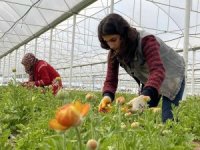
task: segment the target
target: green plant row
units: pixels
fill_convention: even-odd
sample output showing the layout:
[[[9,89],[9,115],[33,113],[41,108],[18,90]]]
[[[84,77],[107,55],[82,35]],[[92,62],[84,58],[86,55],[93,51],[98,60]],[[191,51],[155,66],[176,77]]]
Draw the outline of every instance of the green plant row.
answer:
[[[65,132],[55,131],[49,128],[49,122],[53,117],[54,119],[57,108],[65,104],[79,99],[84,103],[89,103],[91,107],[89,112],[79,127],[82,143],[82,148],[86,150],[86,144],[89,139],[95,139],[98,143],[98,149],[101,150],[192,150],[195,148],[194,141],[200,141],[200,112],[199,108],[200,102],[200,97],[196,96],[188,97],[187,100],[181,102],[180,106],[174,109],[173,113],[176,121],[169,121],[165,124],[162,124],[161,119],[161,112],[154,112],[150,109],[147,109],[142,112],[128,115],[126,112],[120,110],[125,106],[117,105],[114,101],[110,113],[98,113],[98,105],[101,99],[101,92],[93,92],[95,98],[89,100],[84,97],[89,92],[72,90],[68,91],[66,90],[61,97],[54,97],[47,88],[45,94],[41,93],[41,88],[29,89],[12,84],[0,87],[0,150],[79,150],[78,141],[75,128],[68,128]],[[120,96],[124,96],[127,102],[132,99],[135,95],[124,93],[118,93],[116,97]],[[132,127],[133,122],[137,122],[138,126]]]

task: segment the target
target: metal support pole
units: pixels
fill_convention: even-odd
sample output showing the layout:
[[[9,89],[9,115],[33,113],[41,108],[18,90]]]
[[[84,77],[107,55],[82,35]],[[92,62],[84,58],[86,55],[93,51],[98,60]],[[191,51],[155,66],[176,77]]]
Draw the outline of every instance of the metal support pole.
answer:
[[[2,81],[2,67],[1,62],[2,64],[2,57],[0,60],[0,78]],[[0,82],[1,82],[1,81],[0,80]]]
[[[4,56],[3,59],[3,65],[2,78],[2,84],[4,84],[4,80],[5,70],[5,57],[7,56]]]
[[[83,84],[83,82],[81,77],[81,73],[82,67],[79,67],[79,83],[82,90]]]
[[[50,40],[49,53],[49,63],[51,63],[52,55],[52,41],[53,29],[51,29],[50,32]]]
[[[142,1],[140,1],[140,11],[139,22],[139,26],[141,26],[141,22],[142,18],[141,20],[142,14]]]
[[[186,0],[185,11],[185,21],[184,36],[184,46],[183,50],[184,54],[185,66],[185,82],[186,80],[184,95],[183,93],[183,98],[185,101],[187,94],[187,76],[188,60],[188,56],[189,40],[189,35],[190,19],[190,14],[191,0]]]
[[[95,82],[94,84],[95,80],[95,75],[92,75],[92,89],[94,92],[95,88]]]
[[[110,9],[110,13],[113,13],[114,11],[114,0],[111,0]]]
[[[35,45],[34,54],[36,57],[37,48],[37,44],[38,38],[35,38]]]
[[[0,75],[1,73],[1,66],[2,68],[1,63],[2,57],[0,60]]]
[[[17,53],[18,49],[16,50],[15,51],[15,57],[14,66],[17,71]]]
[[[104,76],[106,73],[105,69],[106,63],[103,63],[102,66],[102,73],[104,74],[103,77],[101,75],[101,86],[103,89],[104,83]],[[101,90],[102,90],[102,89],[101,88]]]
[[[92,69],[92,65],[90,65],[90,73],[91,85],[91,90],[95,90],[93,88],[93,83],[94,85],[93,80],[93,76]]]
[[[17,72],[19,72],[17,68],[17,52],[18,48],[17,50],[16,48],[14,56],[15,57],[14,62],[14,69],[16,69],[16,72],[14,72],[14,81],[16,85],[17,77]]]
[[[22,82],[24,82],[24,79],[26,75],[25,71],[23,71],[22,78]],[[24,56],[26,53],[26,43],[24,46]],[[23,70],[25,69],[23,68],[22,68]],[[22,67],[23,67],[23,66],[22,65]]]
[[[75,29],[76,23],[76,15],[73,15],[73,25],[72,40],[71,54],[70,69],[70,75],[69,88],[73,87],[72,86],[72,71],[73,65],[74,51],[74,47],[75,35],[75,31],[76,27]]]
[[[192,95],[196,94],[195,93],[195,87],[194,89],[195,82],[194,84],[195,80],[194,82],[195,74],[195,67],[196,61],[195,56],[196,58],[196,51],[193,51],[193,58],[192,71],[192,85],[191,83],[192,89]]]
[[[9,52],[8,57],[8,67],[7,68],[8,76],[7,76],[9,80],[11,74],[10,73],[11,69],[10,64],[10,59],[11,55],[10,57],[11,54]]]

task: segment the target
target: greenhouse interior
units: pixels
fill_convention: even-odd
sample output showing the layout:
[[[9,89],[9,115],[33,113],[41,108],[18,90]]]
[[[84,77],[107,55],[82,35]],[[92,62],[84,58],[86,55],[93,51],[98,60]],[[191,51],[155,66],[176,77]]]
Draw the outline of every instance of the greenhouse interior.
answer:
[[[98,40],[97,31],[97,26],[101,19],[111,12],[118,13],[127,19],[133,27],[145,30],[158,36],[176,51],[183,55],[185,35],[185,26],[186,22],[185,17],[185,3],[177,1],[152,1],[148,0],[140,1],[128,1],[124,0],[118,1],[95,1],[91,0],[77,1],[72,1],[68,2],[61,0],[56,2],[42,1],[22,1],[18,2],[8,1],[1,1],[1,40],[0,55],[1,61],[0,66],[1,84],[7,84],[12,77],[12,69],[16,67],[16,74],[17,80],[22,81],[26,80],[27,76],[21,63],[21,59],[25,53],[30,52],[34,53],[39,59],[44,59],[56,68],[62,77],[65,88],[77,88],[93,90],[101,90],[102,85],[105,77],[106,71],[107,51],[101,48]],[[199,25],[199,15],[198,13],[199,5],[198,1],[191,1],[191,6],[188,36],[188,44],[185,46],[186,56],[188,60],[187,73],[187,94],[197,94],[200,92],[199,85],[199,52],[199,39],[198,34],[200,29]],[[119,90],[130,91],[135,91],[138,85],[121,68],[119,78]]]
[[[146,150],[171,150],[175,149],[182,150],[200,150],[200,117],[199,112],[200,99],[199,95],[200,91],[200,0],[194,0],[87,0],[0,0],[0,85],[1,91],[0,102],[0,125],[0,149],[11,149],[22,150],[26,149],[73,150],[83,150],[87,149],[94,150],[133,150],[137,149]],[[107,115],[98,112],[98,107],[102,97],[102,92],[107,73],[109,50],[102,48],[98,36],[98,27],[102,19],[111,13],[120,14],[131,26],[139,31],[145,31],[159,38],[177,53],[185,59],[185,88],[180,107],[175,107],[173,114],[177,117],[179,121],[170,121],[162,125],[161,112],[157,113],[150,112],[149,110],[133,114],[133,117],[126,118],[129,113],[118,112],[123,106],[118,106],[113,103],[113,110]],[[58,98],[49,92],[49,94],[43,93],[21,86],[25,82],[29,81],[29,76],[21,62],[26,53],[32,53],[37,59],[46,61],[49,64],[59,73],[62,81],[62,86],[66,93],[62,98]],[[87,103],[86,93],[91,93],[90,104],[90,110],[85,117],[82,113],[87,108],[87,104],[77,103],[70,105],[82,105],[79,107],[84,109],[79,112],[84,121],[78,129],[75,124],[75,130],[68,129],[63,133],[53,131],[49,129],[48,122],[55,114],[56,108],[76,99],[83,99],[83,103]],[[123,95],[127,102],[139,93],[140,87],[134,78],[127,73],[124,68],[119,67],[118,80],[118,86],[115,97]],[[94,148],[87,146],[90,138],[97,146]],[[137,127],[133,127],[133,122],[135,122]],[[36,120],[36,116],[43,118]],[[54,98],[58,99],[55,103]]]

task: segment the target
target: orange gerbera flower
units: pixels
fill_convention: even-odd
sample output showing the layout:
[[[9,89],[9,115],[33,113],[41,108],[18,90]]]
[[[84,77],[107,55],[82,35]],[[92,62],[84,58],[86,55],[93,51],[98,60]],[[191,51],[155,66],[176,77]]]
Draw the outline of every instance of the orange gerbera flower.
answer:
[[[87,93],[85,97],[87,101],[88,100],[92,100],[96,99],[96,95],[92,93]]]
[[[56,113],[56,114],[55,118],[50,121],[49,124],[52,129],[59,130],[65,130],[71,127],[79,125],[82,121],[83,117],[87,114],[90,108],[90,105],[88,104],[83,104],[79,101],[76,101],[76,102],[64,105],[65,106],[60,107]]]

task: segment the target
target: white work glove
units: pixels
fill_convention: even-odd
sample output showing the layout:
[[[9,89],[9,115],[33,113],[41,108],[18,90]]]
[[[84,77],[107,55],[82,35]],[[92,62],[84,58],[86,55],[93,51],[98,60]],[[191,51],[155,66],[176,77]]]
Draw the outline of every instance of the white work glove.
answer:
[[[140,110],[143,110],[146,106],[147,108],[147,102],[150,101],[150,97],[148,96],[141,95],[137,97],[136,97],[128,102],[127,105],[130,106],[131,106],[130,111],[133,112]]]
[[[108,96],[104,96],[99,105],[98,110],[100,112],[108,112],[109,110],[109,109],[108,105],[112,103],[110,102],[112,102],[110,97]]]

